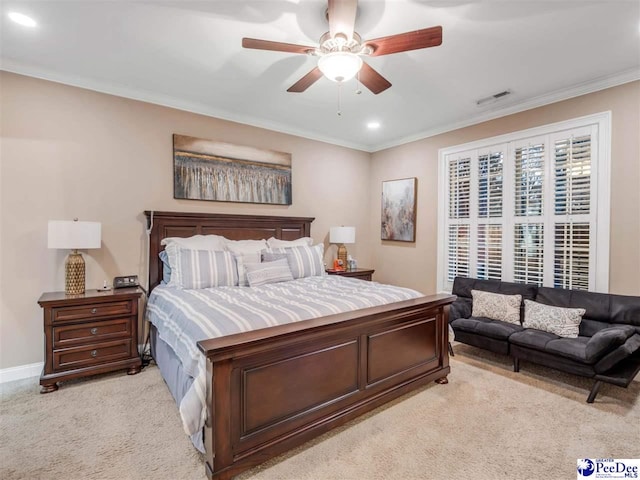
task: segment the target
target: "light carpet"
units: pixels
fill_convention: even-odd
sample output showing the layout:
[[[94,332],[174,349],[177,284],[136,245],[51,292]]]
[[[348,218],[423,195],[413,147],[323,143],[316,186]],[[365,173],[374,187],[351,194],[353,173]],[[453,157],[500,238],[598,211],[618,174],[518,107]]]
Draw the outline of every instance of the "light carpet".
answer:
[[[509,358],[456,343],[448,385],[431,384],[237,477],[241,480],[370,479],[546,479],[575,478],[577,458],[640,458],[640,381],[625,389],[604,385],[594,404],[585,404],[591,381],[522,362],[521,373],[512,373]],[[205,479],[203,459],[183,433],[176,406],[156,367],[151,366],[134,376],[117,373],[64,383],[57,392],[41,396],[35,379],[0,385],[0,479]]]

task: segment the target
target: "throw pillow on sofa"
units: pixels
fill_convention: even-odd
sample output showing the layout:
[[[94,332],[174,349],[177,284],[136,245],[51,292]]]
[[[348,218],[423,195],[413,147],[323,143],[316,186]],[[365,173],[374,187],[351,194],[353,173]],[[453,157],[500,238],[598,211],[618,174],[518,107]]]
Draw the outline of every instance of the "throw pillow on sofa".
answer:
[[[513,324],[520,325],[520,307],[522,299],[522,295],[506,295],[477,290],[472,290],[472,317],[483,317],[495,320],[498,320]]]
[[[523,327],[545,331],[566,338],[578,338],[579,326],[586,309],[582,308],[566,308],[547,305],[528,300],[524,300],[525,309]]]

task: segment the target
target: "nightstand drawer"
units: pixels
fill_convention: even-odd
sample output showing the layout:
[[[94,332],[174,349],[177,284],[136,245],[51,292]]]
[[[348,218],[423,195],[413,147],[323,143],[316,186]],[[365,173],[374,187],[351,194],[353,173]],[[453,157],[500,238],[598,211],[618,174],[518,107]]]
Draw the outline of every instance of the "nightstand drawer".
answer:
[[[52,318],[53,322],[57,322],[88,319],[94,317],[131,314],[133,310],[132,301],[115,302],[103,303],[92,305],[84,305],[73,307],[64,307],[54,308]]]
[[[121,318],[113,320],[106,320],[95,322],[79,324],[75,324],[53,327],[53,343],[54,349],[63,348],[69,346],[100,342],[112,340],[120,338],[130,338],[131,334],[131,318]]]
[[[127,359],[131,357],[131,339],[126,340],[102,343],[53,351],[53,368],[55,371],[80,368],[108,362]]]

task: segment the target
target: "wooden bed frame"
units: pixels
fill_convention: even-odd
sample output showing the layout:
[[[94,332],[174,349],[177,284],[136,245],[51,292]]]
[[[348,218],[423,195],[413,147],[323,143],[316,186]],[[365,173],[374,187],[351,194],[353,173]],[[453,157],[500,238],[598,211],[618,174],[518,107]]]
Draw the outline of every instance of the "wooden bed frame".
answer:
[[[448,309],[455,296],[433,295],[416,299],[198,342],[198,346],[207,359],[207,418],[204,431],[206,473],[210,479],[229,479],[241,472],[305,442],[389,401],[430,382],[447,383],[446,375],[450,372],[448,354]],[[158,256],[163,238],[173,236],[185,237],[197,234],[219,234],[231,239],[258,239],[272,237],[288,240],[310,235],[311,218],[187,213],[153,212],[150,244],[150,290],[160,283],[162,266]],[[151,212],[144,212],[150,221]]]

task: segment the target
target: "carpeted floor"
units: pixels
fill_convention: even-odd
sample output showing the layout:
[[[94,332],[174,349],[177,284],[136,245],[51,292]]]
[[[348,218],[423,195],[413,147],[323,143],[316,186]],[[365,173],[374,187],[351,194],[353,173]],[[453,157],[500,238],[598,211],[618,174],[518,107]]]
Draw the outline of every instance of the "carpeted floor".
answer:
[[[238,479],[373,479],[503,479],[576,478],[576,458],[640,458],[640,382],[634,381],[628,390],[604,385],[594,405],[584,403],[590,387],[589,381],[525,363],[518,374],[512,372],[508,358],[457,343],[448,385],[429,385],[242,475]],[[55,394],[38,395],[37,378],[0,385],[0,479],[206,479],[202,457],[182,432],[178,410],[156,367],[149,367],[136,377],[118,373],[65,383]]]

